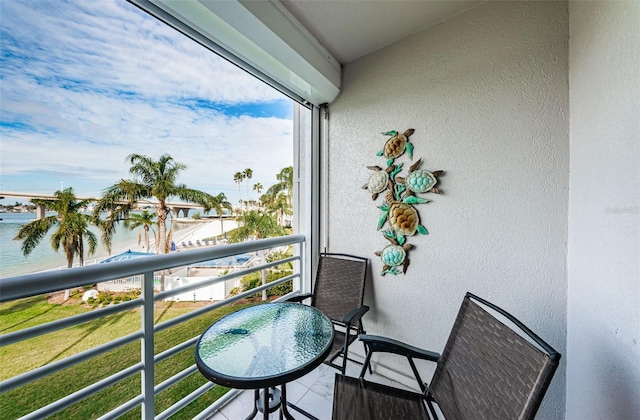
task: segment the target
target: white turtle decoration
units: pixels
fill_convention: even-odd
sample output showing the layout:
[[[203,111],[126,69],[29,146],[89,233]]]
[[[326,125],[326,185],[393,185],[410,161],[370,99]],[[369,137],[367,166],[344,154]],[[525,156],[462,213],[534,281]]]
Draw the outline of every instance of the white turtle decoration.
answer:
[[[400,172],[402,168],[402,164],[398,165],[390,165],[384,170],[378,166],[367,166],[367,168],[374,171],[369,178],[368,182],[363,185],[362,189],[367,189],[372,195],[372,199],[375,201],[379,194],[389,188],[393,188],[393,180],[396,174]]]

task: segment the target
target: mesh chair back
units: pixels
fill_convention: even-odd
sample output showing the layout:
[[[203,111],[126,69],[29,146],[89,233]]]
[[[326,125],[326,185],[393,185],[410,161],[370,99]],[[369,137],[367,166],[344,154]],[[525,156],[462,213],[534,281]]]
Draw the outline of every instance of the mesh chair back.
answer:
[[[363,302],[365,282],[368,260],[365,258],[340,254],[321,254],[319,262],[311,305],[317,308],[333,320],[338,321],[342,320],[344,316],[352,310],[361,307]]]
[[[429,393],[437,403],[446,419],[530,419],[534,417],[559,362],[560,355],[515,318],[501,309],[468,293],[463,302],[429,388]],[[476,302],[477,300],[508,320],[509,327]]]

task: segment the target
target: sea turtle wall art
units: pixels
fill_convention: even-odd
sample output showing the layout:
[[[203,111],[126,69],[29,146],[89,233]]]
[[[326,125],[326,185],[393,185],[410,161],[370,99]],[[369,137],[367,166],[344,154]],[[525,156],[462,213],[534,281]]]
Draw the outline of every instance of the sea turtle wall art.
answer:
[[[388,188],[393,188],[394,185],[393,180],[395,176],[402,168],[402,164],[396,165],[391,164],[384,170],[378,166],[367,166],[367,168],[374,171],[370,176],[366,184],[364,184],[362,188],[370,191],[372,195],[372,199],[375,201],[379,194],[383,192]]]
[[[369,191],[374,201],[384,192],[384,201],[378,207],[381,211],[377,227],[379,231],[386,225],[387,229],[383,231],[383,237],[391,243],[380,251],[376,251],[375,255],[379,256],[383,264],[381,275],[405,273],[409,265],[409,252],[417,247],[407,242],[407,237],[411,237],[418,233],[422,235],[428,234],[428,230],[421,222],[421,218],[415,206],[428,203],[432,200],[417,196],[420,194],[432,193],[437,194],[442,192],[437,186],[444,171],[440,170],[431,172],[420,168],[423,162],[422,157],[410,166],[406,176],[399,176],[404,164],[395,161],[406,153],[410,161],[413,159],[413,145],[408,139],[416,131],[411,127],[401,133],[395,130],[387,131],[381,134],[392,137],[387,139],[382,148],[376,155],[386,159],[386,170],[377,165],[367,166],[368,169],[373,171],[362,188]]]

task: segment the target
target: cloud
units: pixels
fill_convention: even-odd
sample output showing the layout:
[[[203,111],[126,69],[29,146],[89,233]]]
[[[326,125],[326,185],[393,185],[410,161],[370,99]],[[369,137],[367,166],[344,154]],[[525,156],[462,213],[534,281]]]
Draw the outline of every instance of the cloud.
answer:
[[[2,2],[1,39],[1,113],[0,121],[2,177],[1,190],[36,188],[33,192],[53,192],[61,182],[73,187],[78,194],[91,195],[129,175],[125,157],[131,153],[140,153],[156,158],[165,152],[189,167],[178,181],[212,193],[223,192],[237,203],[237,186],[233,181],[233,173],[250,167],[254,173],[250,185],[258,182],[267,187],[275,182],[275,174],[293,162],[292,101],[208,50],[124,1],[67,1]],[[246,199],[246,189],[243,185],[242,196]]]
[[[133,92],[146,98],[163,97],[201,97],[220,102],[232,103],[279,100],[282,96],[274,90],[173,29],[149,16],[132,5],[123,1],[80,1],[73,3],[62,1],[51,2],[35,1],[31,2],[3,2],[3,48],[14,55],[8,65],[44,84],[63,84],[79,90],[96,90],[108,95],[120,92]]]

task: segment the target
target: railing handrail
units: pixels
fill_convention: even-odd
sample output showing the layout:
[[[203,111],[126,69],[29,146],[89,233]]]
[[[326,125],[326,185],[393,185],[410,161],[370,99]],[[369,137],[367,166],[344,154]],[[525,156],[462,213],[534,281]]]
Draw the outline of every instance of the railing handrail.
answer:
[[[304,235],[290,235],[216,247],[142,258],[56,271],[50,271],[0,279],[0,302],[4,302],[107,281],[139,273],[142,277],[140,298],[112,307],[105,308],[13,332],[0,336],[3,346],[108,315],[123,309],[141,308],[140,314],[141,328],[137,331],[21,374],[0,382],[0,393],[4,393],[122,346],[140,340],[141,346],[141,361],[137,363],[46,405],[28,414],[23,418],[38,418],[58,412],[136,373],[141,372],[141,393],[105,414],[102,418],[112,418],[123,414],[137,406],[141,406],[142,419],[168,418],[216,385],[208,382],[176,402],[161,413],[154,415],[156,394],[182,380],[196,371],[194,364],[158,384],[154,384],[155,366],[160,362],[185,350],[195,344],[198,332],[158,354],[154,352],[155,336],[158,332],[262,291],[293,280],[294,290],[276,300],[281,300],[300,292],[303,247],[306,239]],[[288,275],[273,281],[156,324],[154,313],[154,302],[170,296],[236,278],[241,275],[291,262],[297,262],[298,269]],[[190,284],[155,294],[153,289],[154,273],[171,268],[246,253],[297,244],[301,247],[293,256],[270,262],[262,261],[260,265],[217,277],[205,278],[196,285]],[[204,416],[227,401],[232,395],[228,395],[208,406],[198,417]]]
[[[122,261],[110,262],[108,270],[104,270],[104,266],[97,264],[64,270],[52,271],[17,276],[0,279],[0,302],[4,302],[51,292],[83,286],[87,284],[87,278],[91,278],[93,283],[98,283],[118,278],[130,276],[134,273],[142,273],[150,271],[158,271],[224,257],[257,251],[263,249],[298,243],[302,243],[305,239],[304,235],[298,234],[264,239],[257,241],[250,241],[203,249],[196,249]]]

